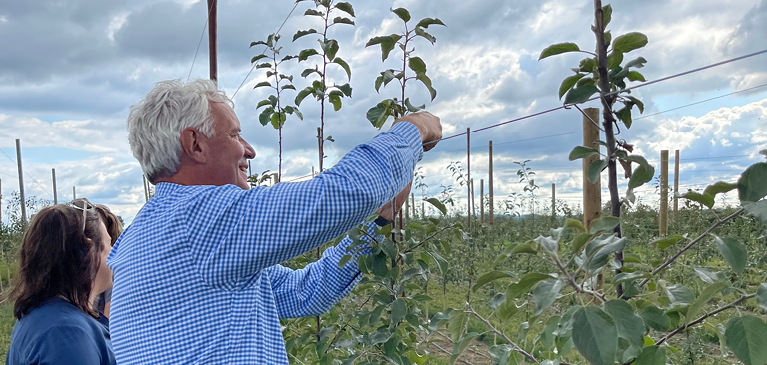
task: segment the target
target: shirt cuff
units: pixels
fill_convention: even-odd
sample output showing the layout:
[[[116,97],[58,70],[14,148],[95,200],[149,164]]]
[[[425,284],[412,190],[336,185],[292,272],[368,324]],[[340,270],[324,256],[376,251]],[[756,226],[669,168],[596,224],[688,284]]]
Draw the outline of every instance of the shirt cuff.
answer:
[[[416,126],[411,123],[407,122],[400,122],[393,125],[389,132],[396,134],[404,138],[412,149],[417,163],[421,160],[423,156],[423,144],[421,140],[420,130]]]

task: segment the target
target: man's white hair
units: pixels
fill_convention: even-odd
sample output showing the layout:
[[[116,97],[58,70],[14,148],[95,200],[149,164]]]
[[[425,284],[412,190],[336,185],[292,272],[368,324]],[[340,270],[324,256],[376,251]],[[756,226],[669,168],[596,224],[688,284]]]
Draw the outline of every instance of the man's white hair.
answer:
[[[224,102],[233,107],[232,101],[217,86],[212,80],[196,80],[185,84],[179,80],[166,80],[158,83],[146,96],[142,101],[132,106],[127,120],[128,140],[134,157],[139,161],[144,172],[150,182],[156,183],[159,178],[171,176],[177,171],[182,150],[179,138],[182,131],[187,128],[195,128],[210,139],[214,133],[214,121],[210,112],[210,102]]]

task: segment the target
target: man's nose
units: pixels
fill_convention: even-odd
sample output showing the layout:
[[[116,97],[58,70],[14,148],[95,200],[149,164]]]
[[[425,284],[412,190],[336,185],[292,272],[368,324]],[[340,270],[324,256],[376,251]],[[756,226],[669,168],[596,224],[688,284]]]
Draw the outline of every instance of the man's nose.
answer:
[[[245,152],[244,157],[246,157],[246,159],[251,159],[255,158],[256,154],[255,151],[250,144],[246,142],[243,138],[240,138],[243,145],[245,149]]]

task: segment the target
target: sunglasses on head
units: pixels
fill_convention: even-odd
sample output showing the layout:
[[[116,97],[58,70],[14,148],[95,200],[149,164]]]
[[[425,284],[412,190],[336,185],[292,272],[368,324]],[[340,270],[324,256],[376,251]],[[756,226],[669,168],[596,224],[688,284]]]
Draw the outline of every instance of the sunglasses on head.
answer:
[[[95,209],[94,205],[89,202],[86,198],[77,198],[68,203],[66,205],[80,210],[83,212],[83,226],[82,231],[85,232],[86,224],[86,216],[89,211],[95,214]]]

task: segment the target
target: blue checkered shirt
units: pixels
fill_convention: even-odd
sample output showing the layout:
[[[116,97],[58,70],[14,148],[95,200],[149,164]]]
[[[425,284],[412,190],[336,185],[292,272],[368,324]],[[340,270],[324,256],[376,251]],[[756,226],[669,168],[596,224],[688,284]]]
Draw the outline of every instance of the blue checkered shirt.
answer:
[[[116,360],[120,364],[289,364],[278,319],[322,314],[350,292],[361,278],[355,258],[339,269],[338,264],[351,241],[348,237],[324,251],[321,259],[297,271],[284,267],[280,263],[315,248],[352,228],[396,195],[412,178],[415,165],[422,155],[420,135],[416,126],[400,122],[390,130],[353,149],[335,166],[307,182],[285,183],[245,190],[235,186],[185,186],[167,183],[158,184],[155,193],[121,236],[110,253],[108,263],[115,277],[111,307],[110,328]]]

